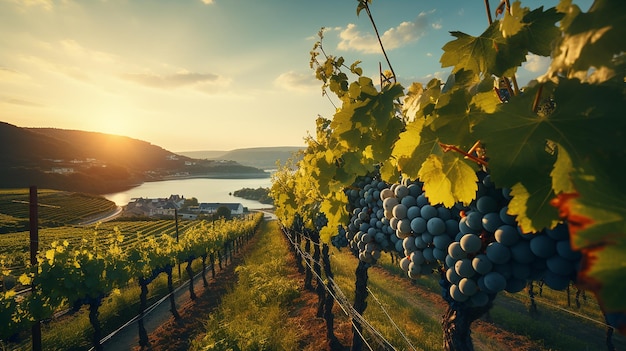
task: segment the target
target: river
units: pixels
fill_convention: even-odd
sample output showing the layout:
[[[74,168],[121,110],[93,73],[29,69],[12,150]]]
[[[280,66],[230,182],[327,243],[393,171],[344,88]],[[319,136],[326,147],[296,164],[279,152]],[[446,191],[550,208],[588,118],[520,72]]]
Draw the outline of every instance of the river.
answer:
[[[103,195],[106,198],[114,202],[119,206],[123,206],[128,204],[132,198],[165,198],[171,195],[178,195],[188,198],[197,198],[199,202],[226,203],[240,203],[249,209],[259,209],[271,207],[270,205],[229,195],[235,191],[244,188],[248,188],[271,187],[271,178],[235,179],[193,178],[191,179],[184,179],[150,182],[146,182],[138,186],[125,191]]]

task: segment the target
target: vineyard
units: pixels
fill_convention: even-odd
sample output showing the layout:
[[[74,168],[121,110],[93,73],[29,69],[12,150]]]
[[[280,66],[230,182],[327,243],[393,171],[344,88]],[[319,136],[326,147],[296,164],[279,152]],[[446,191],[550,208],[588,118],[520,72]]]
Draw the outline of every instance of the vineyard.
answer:
[[[86,238],[97,241],[100,245],[104,245],[109,235],[114,234],[124,235],[124,240],[120,245],[121,249],[126,249],[144,238],[152,238],[157,239],[164,234],[175,238],[177,228],[175,221],[171,220],[159,220],[155,221],[114,221],[102,223],[96,226],[85,227],[81,226],[69,226],[40,229],[39,234],[39,244],[43,247],[48,247],[54,242],[61,242],[66,241],[71,245],[78,245]],[[15,281],[24,271],[27,265],[29,248],[29,232],[25,231],[0,235],[0,256],[3,260],[2,268],[11,270],[11,275],[5,275],[5,280]],[[200,224],[199,222],[181,221],[178,226],[178,230],[183,236],[186,230]]]
[[[626,209],[622,176],[626,159],[625,93],[626,65],[622,36],[626,33],[626,2],[615,0],[596,0],[587,13],[568,0],[553,8],[528,9],[519,2],[502,1],[493,12],[488,0],[484,2],[488,26],[479,37],[452,31],[453,40],[443,45],[442,67],[452,69],[446,82],[435,78],[425,84],[415,82],[407,88],[400,85],[379,36],[379,41],[388,69],[380,72],[380,85],[365,75],[358,61],[347,65],[343,57],[330,55],[323,46],[324,28],[311,52],[311,67],[322,84],[323,94],[340,102],[332,119],[318,117],[316,134],[307,136],[308,148],[273,174],[271,191],[277,215],[299,258],[312,265],[304,284],[311,288],[315,278],[321,307],[318,315],[326,320],[328,344],[332,350],[340,348],[333,329],[332,301],[340,303],[329,257],[329,245],[347,249],[360,259],[354,275],[355,297],[348,310],[354,327],[351,349],[396,349],[361,317],[374,297],[369,297],[368,273],[386,252],[411,281],[434,275],[446,310],[440,324],[444,350],[474,350],[471,329],[474,322],[491,311],[498,296],[525,292],[534,310],[536,290],[569,290],[573,283],[578,291],[589,291],[599,303],[596,320],[607,329],[606,347],[613,351],[612,332],[626,333],[626,305],[621,297],[626,291],[624,280]],[[551,63],[545,74],[519,88],[515,73],[529,54],[550,58]],[[357,15],[367,15],[377,33],[370,0],[358,0]]]
[[[41,203],[45,205],[39,210],[40,226],[45,227],[55,227],[70,224],[76,224],[100,214],[113,211],[116,207],[115,203],[100,196],[78,193],[72,193],[53,190],[40,190],[38,195]],[[28,230],[29,209],[28,207],[29,195],[28,189],[6,189],[0,191],[0,234],[4,233]]]
[[[162,295],[169,299],[171,313],[176,318],[178,314],[174,298],[174,268],[178,265],[178,282],[182,281],[181,264],[189,282],[189,296],[194,300],[194,270],[201,269],[201,276],[205,284],[208,269],[215,278],[216,267],[222,268],[239,248],[254,232],[264,216],[260,213],[230,220],[200,221],[143,221],[135,222],[129,221],[100,224],[90,228],[74,227],[49,228],[41,231],[40,249],[37,255],[37,265],[28,264],[24,257],[28,251],[28,233],[13,233],[0,236],[3,251],[0,255],[2,259],[0,307],[0,338],[11,347],[24,347],[22,340],[32,340],[32,350],[42,350],[41,327],[42,321],[48,324],[63,316],[79,314],[85,304],[91,331],[86,332],[95,350],[102,350],[103,333],[111,328],[109,319],[101,323],[100,306],[110,309],[111,301],[139,300],[138,316],[140,345],[147,346],[148,342],[142,316],[148,308],[149,299],[155,299],[155,292],[151,290],[167,289]],[[61,339],[47,340],[47,347],[60,346]],[[115,316],[126,313],[123,302],[121,309],[106,314]],[[76,348],[82,342],[74,340],[64,348]],[[166,281],[160,278],[161,273],[165,273]]]

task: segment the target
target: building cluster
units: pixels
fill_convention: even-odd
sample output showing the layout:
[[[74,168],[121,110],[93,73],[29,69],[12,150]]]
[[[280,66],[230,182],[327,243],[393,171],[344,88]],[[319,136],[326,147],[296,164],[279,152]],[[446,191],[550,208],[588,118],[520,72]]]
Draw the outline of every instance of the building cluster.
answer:
[[[125,206],[125,216],[169,217],[173,217],[177,214],[181,219],[196,219],[201,215],[211,215],[217,212],[218,208],[223,207],[230,209],[232,216],[244,214],[245,209],[241,203],[200,203],[197,205],[185,206],[185,197],[178,195],[171,195],[166,198],[134,198]]]

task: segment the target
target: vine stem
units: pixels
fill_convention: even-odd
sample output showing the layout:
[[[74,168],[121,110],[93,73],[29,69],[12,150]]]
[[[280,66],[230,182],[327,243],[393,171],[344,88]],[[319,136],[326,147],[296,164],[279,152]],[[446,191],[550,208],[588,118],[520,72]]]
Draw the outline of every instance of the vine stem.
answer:
[[[505,85],[511,96],[520,94],[519,87],[514,73],[511,78],[512,84],[513,82],[513,87],[511,87],[511,83],[508,79],[504,79]],[[497,15],[503,12],[502,8],[505,7],[507,11],[511,14],[510,0],[501,0],[496,10],[496,15]],[[489,0],[484,0],[485,5],[489,24],[490,26],[493,22],[489,2]]]
[[[533,113],[537,113],[537,111],[541,96],[543,87],[543,84],[541,84],[538,89],[534,99],[532,109]]]
[[[383,45],[382,41],[370,10],[367,0],[360,0],[361,3],[366,11],[367,14],[371,22],[385,59],[393,76],[394,82],[396,82],[396,75],[391,65],[390,61],[386,52]]]
[[[444,152],[453,151],[463,154],[465,157],[481,165],[486,166],[488,165],[487,161],[484,160],[480,158],[462,150],[458,147],[454,145],[439,143],[439,144],[442,148]],[[476,143],[475,146],[471,149],[475,151],[476,145]]]

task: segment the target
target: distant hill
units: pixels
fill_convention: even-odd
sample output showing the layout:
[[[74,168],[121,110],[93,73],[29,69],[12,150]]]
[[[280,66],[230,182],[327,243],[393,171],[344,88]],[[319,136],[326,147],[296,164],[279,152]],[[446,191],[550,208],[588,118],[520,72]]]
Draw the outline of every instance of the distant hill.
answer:
[[[22,128],[0,121],[0,147],[3,151],[0,155],[0,188],[23,188],[33,185],[43,188],[84,192],[99,194],[123,190],[150,180],[170,179],[192,177],[249,178],[268,177],[268,173],[258,168],[242,165],[232,161],[207,161],[179,155],[147,142],[127,137],[94,132],[46,128]]]
[[[180,155],[201,159],[218,160],[231,160],[244,165],[263,169],[267,170],[276,168],[276,162],[278,159],[282,165],[286,160],[290,158],[295,152],[306,149],[303,147],[283,146],[281,147],[267,147],[247,148],[237,149],[229,151],[200,151],[176,152]]]

